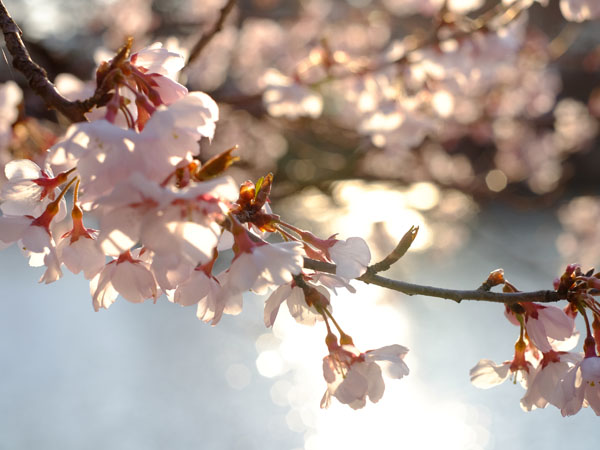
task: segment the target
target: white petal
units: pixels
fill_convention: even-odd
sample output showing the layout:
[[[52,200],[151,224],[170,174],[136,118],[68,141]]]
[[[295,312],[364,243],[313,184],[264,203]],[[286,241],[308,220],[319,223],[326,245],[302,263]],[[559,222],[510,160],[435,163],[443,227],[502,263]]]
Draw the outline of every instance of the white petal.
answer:
[[[98,311],[101,307],[106,309],[117,299],[118,293],[111,284],[111,278],[116,266],[115,267],[116,262],[114,261],[106,265],[105,268],[90,281],[90,292],[92,296],[94,310]]]
[[[0,216],[0,241],[10,244],[20,239],[28,228],[30,227],[32,220],[29,218],[22,216]]]
[[[492,360],[480,360],[470,371],[471,384],[479,388],[486,389],[502,383],[508,378],[510,366],[511,363],[508,361],[500,365],[495,364]]]
[[[76,242],[70,243],[70,237],[62,238],[57,246],[57,250],[60,259],[72,273],[77,274],[83,271],[85,279],[91,279],[104,268],[106,258],[104,254],[98,247],[95,240],[90,238],[80,237]]]
[[[41,174],[41,170],[39,166],[31,160],[25,159],[18,160],[14,160],[7,163],[4,169],[7,180],[14,181],[28,179],[28,180],[40,178]]]
[[[337,267],[336,271],[336,275],[349,279],[357,278],[365,272],[371,258],[370,250],[364,239],[357,237],[352,237],[344,241],[337,241],[329,250],[329,254]]]
[[[187,281],[179,285],[176,290],[174,296],[174,302],[184,306],[189,306],[195,304],[208,295],[209,289],[209,279],[203,271],[194,271],[193,273]]]
[[[156,282],[151,272],[140,263],[132,263],[128,261],[118,263],[111,280],[112,285],[119,293],[122,297],[131,302],[136,303],[140,303],[147,299],[157,297]]]
[[[286,300],[291,293],[292,292],[292,288],[290,284],[283,284],[276,289],[268,298],[265,303],[264,310],[264,322],[266,327],[270,327],[273,326],[275,320],[280,307],[281,303]]]

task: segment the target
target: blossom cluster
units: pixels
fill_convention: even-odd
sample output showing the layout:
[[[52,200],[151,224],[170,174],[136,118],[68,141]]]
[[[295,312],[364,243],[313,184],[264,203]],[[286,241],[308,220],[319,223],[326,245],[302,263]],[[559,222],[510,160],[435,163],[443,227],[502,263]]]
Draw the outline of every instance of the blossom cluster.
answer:
[[[367,394],[374,403],[383,395],[384,383],[376,361],[389,360],[402,367],[395,372],[396,379],[409,372],[402,360],[408,349],[397,345],[361,354],[347,342],[342,346],[333,346],[330,320],[338,328],[342,340],[349,340],[333,317],[329,300],[336,288],[353,289],[349,281],[362,275],[370,262],[370,251],[363,238],[321,239],[280,219],[268,206],[273,175],[238,185],[224,172],[236,159],[233,147],[202,163],[199,141],[213,139],[220,109],[206,93],[189,91],[175,80],[184,63],[183,57],[156,44],[132,54],[130,41],[114,58],[99,65],[95,81],[111,96],[105,105],[88,113],[88,122],[72,124],[62,138],[48,149],[39,165],[29,159],[16,159],[5,165],[6,180],[0,190],[0,246],[16,243],[33,266],[45,267],[40,282],[49,283],[59,280],[64,269],[88,278],[94,310],[108,309],[120,296],[131,303],[156,302],[162,294],[171,302],[184,306],[195,305],[198,319],[216,326],[224,314],[237,315],[242,309],[242,296],[247,290],[264,294],[273,291],[265,303],[265,326],[272,326],[283,301],[298,322],[310,325],[323,320],[328,328],[329,363],[323,373],[328,384],[327,399],[332,395],[355,408],[364,406]],[[304,257],[337,266],[335,276],[303,269]],[[229,261],[225,270],[215,270],[217,261]],[[66,195],[72,191],[72,200],[67,206]],[[276,233],[280,240],[266,239]],[[88,227],[92,220],[98,229]]]
[[[590,406],[596,414],[600,416],[600,305],[589,292],[600,286],[598,274],[589,273],[583,274],[578,265],[569,265],[560,279],[555,280],[554,287],[559,292],[568,292],[569,304],[563,309],[557,307],[533,303],[516,303],[505,308],[505,316],[513,324],[520,327],[520,335],[515,345],[514,358],[499,364],[487,359],[482,360],[470,370],[471,381],[477,388],[489,388],[502,383],[511,376],[525,388],[526,392],[520,402],[524,411],[545,407],[550,404],[560,409],[563,416],[576,414],[583,407]],[[587,335],[583,344],[584,353],[570,352],[577,343],[579,335],[575,325],[575,317],[580,313],[585,320]],[[502,272],[495,272],[496,284],[503,283],[505,291],[515,292],[514,286],[504,280]],[[591,311],[594,318],[591,326],[586,312]]]
[[[23,94],[11,81],[0,87],[0,159],[5,177],[0,190],[0,249],[16,243],[34,267],[43,267],[42,283],[53,283],[68,270],[89,280],[93,309],[107,309],[120,297],[135,304],[164,297],[174,304],[195,307],[198,319],[213,325],[242,310],[244,292],[265,293],[264,324],[272,327],[284,302],[298,324],[325,326],[327,354],[323,359],[323,373],[327,386],[321,405],[326,408],[333,398],[356,409],[379,400],[384,393],[383,371],[396,380],[407,375],[406,347],[397,344],[361,352],[334,317],[330,298],[339,290],[355,291],[350,281],[365,275],[371,261],[370,249],[361,237],[323,239],[281,219],[268,204],[274,177],[270,173],[254,182],[235,183],[229,167],[238,159],[231,135],[254,133],[256,167],[267,167],[286,150],[282,131],[272,125],[312,119],[313,130],[326,129],[343,137],[350,130],[368,151],[360,152],[358,170],[363,175],[414,181],[428,177],[446,186],[473,187],[478,169],[473,161],[457,150],[457,142],[468,140],[483,148],[493,144],[495,151],[484,170],[486,187],[497,193],[509,183],[523,181],[534,193],[549,193],[561,183],[563,161],[594,139],[600,127],[599,89],[588,105],[568,97],[559,101],[561,74],[554,64],[559,45],[529,26],[529,9],[548,6],[545,0],[505,0],[483,14],[469,14],[484,6],[482,0],[383,0],[363,7],[373,14],[355,14],[353,2],[302,2],[295,25],[285,28],[270,18],[245,19],[238,29],[226,25],[196,64],[187,67],[187,86],[207,86],[206,90],[232,86],[235,94],[219,105],[206,92],[190,91],[179,82],[185,56],[158,43],[132,54],[130,41],[111,59],[98,65],[93,86],[59,76],[56,82],[69,99],[82,99],[95,91],[103,93],[84,123],[72,124],[60,139],[38,127],[24,134],[18,108]],[[473,385],[491,387],[513,376],[527,389],[521,404],[526,411],[552,404],[569,416],[588,406],[600,416],[600,306],[594,296],[598,294],[600,276],[571,265],[553,287],[570,302],[565,309],[526,302],[506,304],[506,318],[520,329],[513,359],[500,364],[483,359],[470,371]],[[393,21],[380,11],[402,18],[416,13],[433,20],[429,38],[393,34]],[[598,0],[559,0],[560,12],[568,22],[600,19]],[[583,208],[589,221],[566,211],[576,235],[595,236],[596,224],[587,199]],[[153,14],[149,9],[137,21],[115,20],[115,25],[132,34],[145,33],[142,22]],[[582,354],[571,351],[578,337],[574,319],[580,315],[587,327]],[[32,151],[13,151],[19,134],[36,138]],[[517,292],[499,271],[489,278],[486,289],[503,283],[505,292]],[[306,259],[335,268],[326,272],[304,268]],[[330,152],[332,168],[355,160]],[[286,172],[303,174],[302,165],[291,164]],[[597,55],[585,61],[592,69],[599,66]],[[563,247],[577,247],[572,236],[562,241]],[[352,26],[331,19],[352,17]],[[317,170],[310,158],[304,158],[305,167]],[[246,103],[244,116],[234,106]],[[127,12],[122,4],[110,11]],[[552,127],[542,126],[550,116]]]

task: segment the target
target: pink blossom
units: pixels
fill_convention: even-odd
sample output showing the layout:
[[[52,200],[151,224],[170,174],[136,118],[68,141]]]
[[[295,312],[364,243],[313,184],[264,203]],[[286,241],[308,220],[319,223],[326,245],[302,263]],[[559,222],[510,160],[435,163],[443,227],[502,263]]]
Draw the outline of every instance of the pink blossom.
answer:
[[[209,261],[220,237],[221,228],[216,221],[223,220],[225,209],[224,202],[230,202],[236,195],[237,189],[232,179],[225,177],[191,185],[186,188],[176,190],[170,187],[161,187],[156,183],[146,179],[140,173],[134,173],[127,180],[116,187],[111,195],[103,199],[100,209],[101,223],[99,240],[105,252],[114,255],[118,255],[140,242],[148,249],[153,251],[163,268],[178,266],[185,263],[195,265]]]
[[[388,375],[398,380],[408,374],[409,370],[403,360],[409,349],[400,345],[392,345],[361,353],[352,345],[336,346],[330,347],[330,354],[323,359],[323,369],[324,377],[328,385],[327,389],[321,401],[321,407],[325,408],[330,405],[332,396],[337,398],[342,404],[347,404],[354,409],[359,409],[365,406],[367,396],[372,403],[378,402],[383,395],[385,388],[381,368],[377,362],[388,362]]]
[[[144,69],[148,73],[154,73],[169,77],[174,79],[185,64],[185,60],[182,55],[169,50],[163,47],[163,43],[156,42],[131,55],[130,59],[131,63]]]
[[[128,301],[135,303],[140,303],[150,298],[156,300],[158,296],[157,283],[152,273],[149,269],[149,264],[139,259],[139,251],[136,251],[137,257],[127,252],[105,265],[101,272],[96,275],[90,282],[90,291],[93,298],[93,305],[96,312],[101,308],[108,308],[116,299],[119,294]]]
[[[273,292],[265,302],[264,315],[264,320],[265,326],[269,327],[273,326],[281,304],[285,301],[292,316],[297,322],[306,325],[314,325],[317,320],[323,320],[322,316],[316,309],[314,304],[308,305],[304,290],[296,285],[292,282],[281,285]],[[320,286],[313,286],[307,282],[305,283],[317,292],[324,299],[319,306],[328,307],[330,294],[328,290]]]
[[[27,215],[38,216],[43,213],[49,201],[53,200],[58,193],[58,186],[67,180],[67,175],[63,173],[54,178],[51,169],[43,170],[31,160],[24,159],[10,161],[5,167],[4,171],[8,181],[3,185],[0,195],[1,202],[0,209],[4,214],[13,215]],[[61,206],[57,220],[61,220],[65,214],[65,206],[64,201],[59,205]]]
[[[241,253],[235,257],[229,269],[228,283],[232,292],[243,292],[247,290],[252,290],[259,293],[265,292],[267,288],[288,283],[292,280],[292,276],[300,273],[303,264],[302,245],[296,242],[283,242],[283,243],[256,245],[249,251]]]
[[[588,356],[576,364],[567,372],[561,384],[562,396],[563,394],[561,412],[563,416],[575,415],[582,407],[589,405],[599,417],[600,415],[600,357],[594,356]]]
[[[529,337],[535,346],[544,353],[552,350],[548,337],[558,341],[563,341],[571,338],[575,331],[575,326],[574,319],[566,314],[562,309],[552,306],[546,306],[534,304],[529,304],[525,306],[526,310],[525,317],[525,326]]]
[[[72,229],[63,235],[57,246],[57,251],[60,261],[72,272],[76,274],[83,271],[85,279],[92,279],[103,267],[106,259],[105,255],[97,244],[97,231],[91,229],[87,229],[83,224],[83,214],[78,206],[73,206],[72,216],[73,224]]]
[[[526,411],[530,411],[535,408],[543,408],[549,403],[555,406],[559,409],[563,407],[564,399],[561,388],[561,383],[564,378],[571,367],[581,361],[583,355],[572,353],[552,351],[544,354],[542,361],[529,377],[527,392],[521,400],[521,406]]]
[[[334,235],[326,239],[320,239],[311,233],[301,230],[297,230],[304,241],[317,250],[307,247],[305,251],[309,252],[309,256],[326,261],[330,261],[336,264],[336,275],[347,280],[359,277],[365,272],[371,258],[370,250],[364,239],[357,237],[351,237],[346,240],[337,240]]]
[[[161,183],[174,171],[178,163],[191,160],[199,151],[198,141],[203,137],[212,138],[218,118],[218,106],[208,95],[198,92],[194,92],[166,107],[160,107],[150,119],[141,133],[131,130],[121,128],[105,120],[72,125],[68,130],[65,138],[50,149],[49,162],[60,170],[70,169],[76,166],[81,180],[81,200],[85,207],[111,193],[112,189],[120,183],[127,180],[131,174],[138,172],[149,180]]]
[[[240,313],[242,309],[242,292],[232,292],[227,289],[227,284],[228,272],[220,273],[217,277],[207,274],[202,268],[194,271],[190,278],[178,286],[173,297],[174,302],[186,306],[197,304],[197,315],[198,319],[208,323],[209,321],[213,326],[219,323],[223,314],[236,315]]]
[[[42,265],[46,265],[47,269],[39,281],[41,282],[50,283],[59,279],[62,275],[53,237],[50,230],[51,223],[59,210],[59,201],[55,200],[48,205],[43,213],[37,219],[30,216],[0,216],[0,242],[9,245],[18,241],[21,248],[30,259],[30,265],[37,266]]]
[[[228,272],[228,287],[232,293],[243,292],[247,290],[253,290],[259,293],[265,292],[269,287],[279,286],[291,282],[294,275],[300,274],[303,266],[303,258],[302,245],[298,242],[287,242],[270,244],[264,241],[255,242],[251,239],[248,231],[240,224],[235,219],[231,230],[234,238],[234,248],[235,255]]]
[[[525,388],[527,386],[529,374],[533,371],[533,366],[526,358],[526,351],[527,347],[524,341],[520,339],[515,345],[515,354],[513,360],[504,362],[499,364],[487,359],[480,360],[470,371],[470,379],[472,384],[478,388],[485,389],[496,386],[502,383],[512,374],[518,379]]]
[[[369,248],[364,239],[357,237],[351,237],[344,241],[338,240],[329,250],[329,255],[336,266],[336,275],[348,279],[358,278],[365,272],[367,267],[370,262],[371,256]]]

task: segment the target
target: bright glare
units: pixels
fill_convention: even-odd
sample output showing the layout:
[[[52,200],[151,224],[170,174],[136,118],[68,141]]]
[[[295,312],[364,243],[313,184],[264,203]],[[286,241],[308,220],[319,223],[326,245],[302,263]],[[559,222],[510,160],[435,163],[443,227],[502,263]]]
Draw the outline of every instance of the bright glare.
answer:
[[[419,234],[410,249],[414,251],[424,250],[432,244],[432,237],[430,229],[424,216],[416,210],[415,206],[420,205],[420,209],[430,209],[437,204],[439,197],[439,192],[429,184],[423,183],[406,191],[398,189],[394,190],[384,184],[369,184],[359,181],[338,182],[334,190],[334,195],[337,200],[344,205],[344,212],[332,218],[332,227],[343,236],[360,236],[367,237],[373,234],[373,225],[377,223],[383,224],[383,230],[388,237],[397,243],[411,226],[420,226]]]

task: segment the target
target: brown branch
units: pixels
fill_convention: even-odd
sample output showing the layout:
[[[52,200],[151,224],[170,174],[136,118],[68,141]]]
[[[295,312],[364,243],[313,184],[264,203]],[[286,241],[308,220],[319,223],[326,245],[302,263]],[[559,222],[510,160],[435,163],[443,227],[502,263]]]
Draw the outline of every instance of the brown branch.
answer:
[[[512,304],[520,302],[535,302],[546,303],[555,302],[566,299],[567,294],[549,290],[545,290],[529,292],[520,292],[502,293],[479,290],[458,290],[427,286],[419,285],[391,279],[383,277],[374,273],[368,269],[366,273],[357,279],[368,284],[372,284],[409,295],[419,295],[447,299],[455,301],[459,303],[463,300],[471,300],[492,302],[508,304]],[[304,267],[308,269],[335,274],[337,268],[334,264],[313,260],[308,258],[304,258]]]
[[[73,122],[79,122],[87,120],[83,114],[87,111],[81,102],[72,102],[68,100],[59,93],[55,86],[48,78],[46,71],[32,60],[28,51],[21,37],[23,33],[11,17],[2,1],[0,0],[0,27],[3,33],[7,48],[13,59],[12,63],[15,68],[24,75],[30,87],[38,96],[42,98],[48,108],[57,110]]]
[[[219,13],[219,16],[216,22],[210,30],[202,35],[190,52],[188,60],[184,69],[191,65],[200,55],[203,50],[209,43],[216,34],[222,30],[225,20],[235,5],[235,0],[228,0]]]

